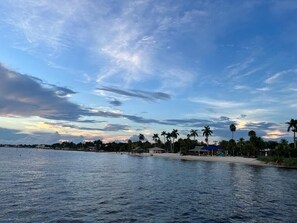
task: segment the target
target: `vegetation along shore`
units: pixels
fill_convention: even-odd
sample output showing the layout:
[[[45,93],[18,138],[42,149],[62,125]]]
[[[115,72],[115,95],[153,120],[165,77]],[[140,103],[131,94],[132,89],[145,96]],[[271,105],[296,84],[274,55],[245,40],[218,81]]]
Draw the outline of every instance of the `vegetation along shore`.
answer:
[[[217,161],[248,164],[262,166],[271,166],[297,168],[297,152],[296,143],[297,119],[292,119],[286,123],[288,127],[287,131],[293,131],[293,143],[288,143],[286,139],[282,139],[278,142],[274,141],[265,141],[260,137],[257,136],[256,132],[252,130],[248,132],[248,141],[241,138],[236,141],[233,136],[236,130],[236,125],[232,123],[229,127],[231,132],[231,138],[229,141],[223,140],[213,145],[209,145],[209,138],[214,133],[209,126],[205,126],[202,130],[202,136],[205,137],[205,142],[196,140],[198,136],[198,130],[191,129],[187,135],[187,138],[178,138],[179,134],[178,130],[174,129],[170,132],[163,131],[160,135],[156,133],[152,137],[153,142],[148,141],[143,134],[139,134],[139,140],[135,142],[129,140],[126,142],[114,142],[104,143],[100,140],[87,142],[75,143],[67,141],[50,145],[0,145],[3,147],[19,147],[62,150],[98,152],[126,152],[138,155],[152,155],[158,157],[189,160]]]

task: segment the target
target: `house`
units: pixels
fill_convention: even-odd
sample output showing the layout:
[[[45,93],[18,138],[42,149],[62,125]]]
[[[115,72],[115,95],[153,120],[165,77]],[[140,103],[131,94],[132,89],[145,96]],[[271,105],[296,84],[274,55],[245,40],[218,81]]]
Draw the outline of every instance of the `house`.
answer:
[[[195,148],[188,151],[189,154],[192,155],[198,155],[198,156],[202,155],[206,155],[208,154],[208,150],[201,149],[205,146],[195,146]]]
[[[154,147],[149,149],[149,153],[152,153],[150,154],[155,153],[163,153],[166,151],[163,149],[158,147]]]
[[[195,148],[188,151],[189,153],[189,154],[201,156],[199,155],[209,155],[211,151],[212,156],[214,151],[216,152],[220,150],[221,150],[221,148],[217,146],[213,145],[208,145],[210,146],[195,146]]]

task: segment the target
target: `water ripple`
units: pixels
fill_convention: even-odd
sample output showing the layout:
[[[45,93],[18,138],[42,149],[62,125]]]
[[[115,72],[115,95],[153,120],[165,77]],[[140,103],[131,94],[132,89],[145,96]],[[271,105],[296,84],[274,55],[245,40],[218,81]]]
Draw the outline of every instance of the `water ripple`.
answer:
[[[98,153],[70,152],[27,149],[0,148],[0,191],[1,195],[0,206],[1,222],[43,222],[47,223],[66,222],[233,222],[294,222],[297,217],[296,211],[297,189],[297,171],[220,163],[202,162],[194,162],[160,159],[153,157],[133,157],[126,155]]]

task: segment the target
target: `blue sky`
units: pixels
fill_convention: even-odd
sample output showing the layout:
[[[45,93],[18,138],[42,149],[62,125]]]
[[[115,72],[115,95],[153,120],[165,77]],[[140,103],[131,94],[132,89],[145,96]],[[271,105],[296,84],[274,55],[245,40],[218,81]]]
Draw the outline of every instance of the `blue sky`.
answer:
[[[229,124],[235,123],[237,127],[235,138],[247,138],[247,132],[253,130],[266,140],[286,138],[292,141],[292,133],[288,133],[285,122],[297,117],[297,4],[295,0],[217,1],[182,0],[164,1],[120,1],[40,0],[8,0],[0,2],[0,143],[52,143],[65,140],[78,141],[101,139],[105,142],[133,139],[141,132],[150,141],[153,134],[178,129],[182,138],[193,129],[198,129],[198,140],[203,140],[200,129],[209,124],[214,133],[209,141],[217,141],[230,138]]]

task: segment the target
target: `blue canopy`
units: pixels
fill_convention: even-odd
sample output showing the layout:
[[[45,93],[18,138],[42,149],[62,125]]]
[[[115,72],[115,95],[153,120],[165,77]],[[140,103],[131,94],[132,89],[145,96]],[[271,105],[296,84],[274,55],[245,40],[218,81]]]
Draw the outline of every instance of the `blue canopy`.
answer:
[[[205,146],[201,149],[208,150],[217,150],[221,149],[219,146],[211,145],[207,146]]]

